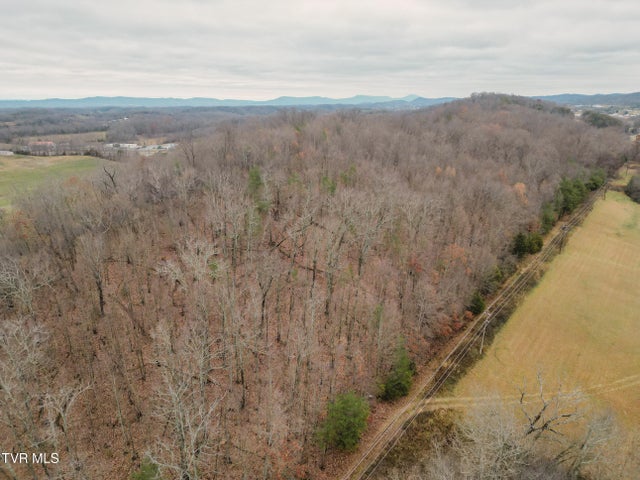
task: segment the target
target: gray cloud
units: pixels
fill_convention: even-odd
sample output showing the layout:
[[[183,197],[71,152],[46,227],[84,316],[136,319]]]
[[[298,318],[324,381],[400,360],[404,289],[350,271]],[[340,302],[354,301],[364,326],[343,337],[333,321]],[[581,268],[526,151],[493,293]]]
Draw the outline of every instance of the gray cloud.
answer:
[[[150,0],[97,2],[86,0],[0,0],[4,19],[0,35],[0,98],[77,97],[95,95],[112,95],[241,98],[269,98],[281,95],[309,95],[346,96],[361,93],[401,96],[413,92],[424,96],[467,95],[475,91],[499,91],[526,94],[539,94],[575,91],[586,93],[639,90],[640,66],[640,4],[633,0],[581,1],[447,0],[346,1]]]

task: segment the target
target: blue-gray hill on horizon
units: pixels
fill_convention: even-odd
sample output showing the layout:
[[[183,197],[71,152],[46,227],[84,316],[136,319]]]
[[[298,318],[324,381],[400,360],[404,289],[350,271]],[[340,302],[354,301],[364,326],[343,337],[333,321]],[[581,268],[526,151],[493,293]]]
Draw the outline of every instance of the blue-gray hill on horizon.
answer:
[[[441,104],[458,99],[457,97],[426,98],[411,94],[401,98],[385,96],[356,95],[351,97],[337,99],[320,96],[309,96],[305,97],[283,96],[274,99],[261,101],[256,100],[222,99],[198,97],[190,98],[161,98],[116,96],[112,97],[100,96],[72,99],[55,98],[32,100],[0,100],[0,109],[45,108],[88,108],[111,107],[123,108],[132,107],[160,108],[181,107],[240,107],[261,106],[284,107],[345,106],[354,106],[385,109],[407,109],[418,108]],[[603,105],[640,106],[640,92],[622,94],[618,93],[589,95],[577,94],[564,94],[529,97],[569,105]]]

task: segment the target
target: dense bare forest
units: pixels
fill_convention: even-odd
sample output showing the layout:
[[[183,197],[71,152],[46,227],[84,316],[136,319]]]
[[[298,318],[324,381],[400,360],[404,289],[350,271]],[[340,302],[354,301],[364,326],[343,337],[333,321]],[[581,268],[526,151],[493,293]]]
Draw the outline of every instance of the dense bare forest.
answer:
[[[405,342],[410,358],[420,366],[472,317],[468,307],[477,291],[487,297],[514,267],[513,240],[518,233],[539,232],[544,206],[554,204],[562,178],[588,180],[599,169],[611,171],[623,162],[629,141],[620,128],[595,128],[552,105],[516,97],[481,95],[433,109],[399,113],[287,111],[219,126],[211,136],[186,140],[174,157],[131,162],[87,180],[75,178],[34,193],[2,216],[0,236],[0,304],[3,327],[0,336],[0,437],[10,439],[2,447],[13,451],[61,452],[58,465],[0,465],[5,478],[128,478],[132,473],[158,469],[165,479],[324,478],[333,451],[320,449],[316,433],[331,399],[350,390],[367,398],[375,417],[381,379],[390,371],[399,342]]]
[[[111,106],[84,108],[43,108],[3,109],[0,104],[0,143],[19,145],[24,144],[29,137],[46,138],[55,135],[70,135],[94,132],[104,132],[106,142],[129,142],[138,137],[154,138],[162,136],[173,142],[186,137],[207,135],[218,123],[236,121],[249,116],[262,116],[276,113],[280,108],[273,106],[165,107],[119,107]],[[320,111],[332,111],[338,109],[337,105],[303,106],[299,108]]]

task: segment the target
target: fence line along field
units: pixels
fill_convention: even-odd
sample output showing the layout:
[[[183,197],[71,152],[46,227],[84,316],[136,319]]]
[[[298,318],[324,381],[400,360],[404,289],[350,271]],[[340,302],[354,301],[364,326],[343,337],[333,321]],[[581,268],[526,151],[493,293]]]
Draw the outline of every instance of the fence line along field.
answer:
[[[63,179],[72,176],[91,172],[99,166],[104,164],[105,160],[87,156],[28,156],[17,155],[13,156],[0,157],[0,208],[6,208],[10,206],[15,195],[31,189],[48,180]]]
[[[528,295],[496,337],[485,356],[456,386],[455,395],[468,404],[468,397],[476,392],[486,391],[512,395],[524,384],[535,390],[537,373],[541,373],[548,391],[581,388],[594,406],[613,410],[621,422],[633,428],[640,420],[640,264],[640,206],[620,192],[609,191],[605,200],[599,200],[581,227],[576,228],[562,254],[553,260],[539,285]]]

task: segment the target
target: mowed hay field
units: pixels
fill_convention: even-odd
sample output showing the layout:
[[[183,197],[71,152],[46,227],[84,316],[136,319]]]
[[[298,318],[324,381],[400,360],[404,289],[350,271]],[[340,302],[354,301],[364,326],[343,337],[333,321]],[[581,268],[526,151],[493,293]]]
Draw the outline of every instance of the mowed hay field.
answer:
[[[48,180],[62,179],[81,174],[87,173],[95,170],[98,166],[103,165],[105,161],[94,157],[84,156],[15,156],[0,157],[0,208],[6,208],[10,206],[15,195],[27,191]]]
[[[537,388],[537,373],[541,373],[547,393],[552,396],[561,385],[563,392],[578,388],[587,395],[587,401],[598,410],[605,408],[613,410],[621,423],[633,428],[640,423],[640,206],[620,192],[609,191],[605,200],[598,200],[583,224],[574,229],[563,252],[554,258],[541,281],[527,296],[498,334],[484,356],[456,386],[453,394],[462,402],[459,407],[474,402],[472,397],[482,392],[490,394],[497,393],[510,398],[518,394],[518,389],[526,383],[528,392],[534,394]]]

